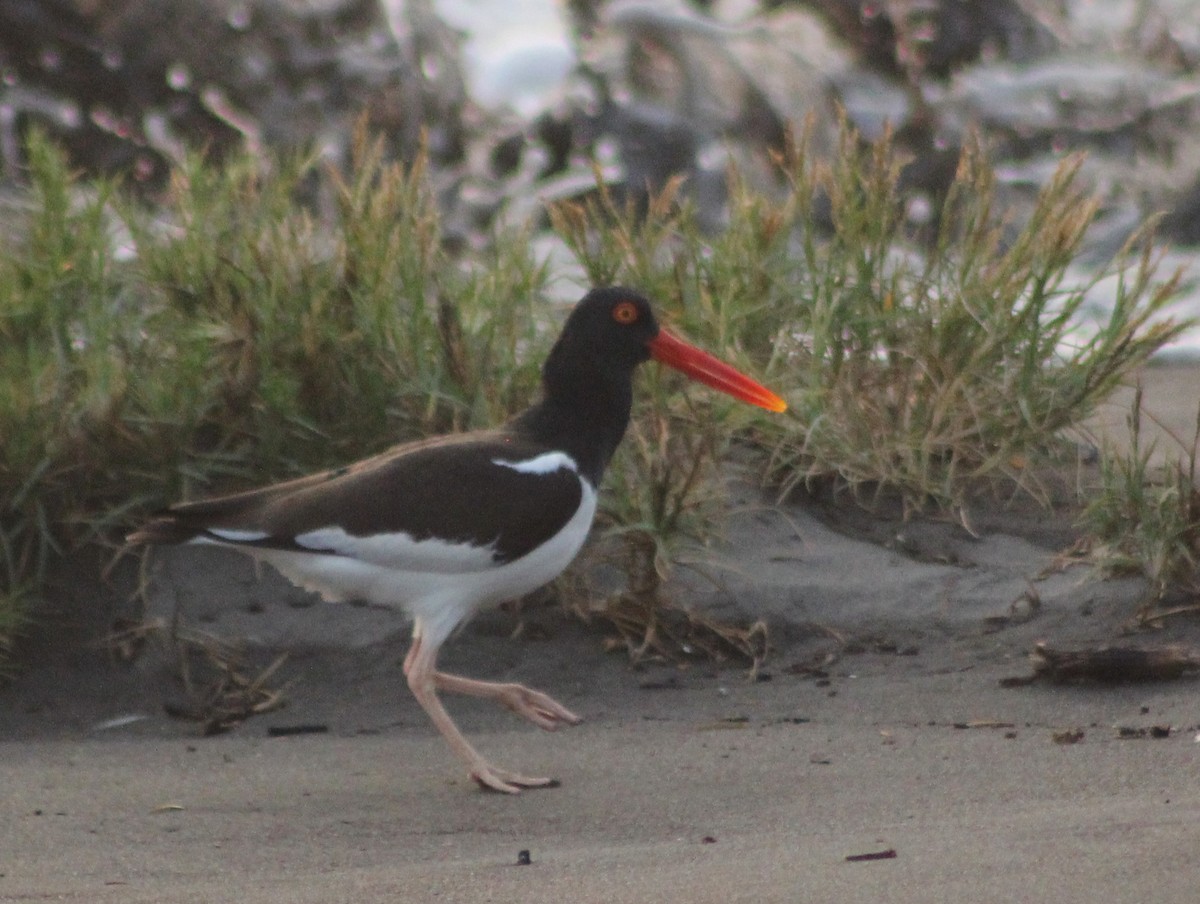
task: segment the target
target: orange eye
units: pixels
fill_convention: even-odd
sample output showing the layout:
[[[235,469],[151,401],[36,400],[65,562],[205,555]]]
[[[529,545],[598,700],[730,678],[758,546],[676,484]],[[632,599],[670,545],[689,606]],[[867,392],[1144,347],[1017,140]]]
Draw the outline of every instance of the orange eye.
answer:
[[[637,306],[632,302],[624,301],[619,303],[613,308],[612,315],[614,320],[618,323],[624,325],[628,325],[633,323],[639,318],[639,312]]]

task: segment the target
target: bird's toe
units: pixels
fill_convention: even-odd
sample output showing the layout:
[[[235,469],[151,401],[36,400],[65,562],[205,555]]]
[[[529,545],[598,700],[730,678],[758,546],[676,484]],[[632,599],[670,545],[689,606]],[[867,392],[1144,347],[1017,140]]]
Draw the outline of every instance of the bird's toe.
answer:
[[[532,777],[526,776],[486,764],[480,764],[471,771],[471,778],[484,790],[517,795],[522,789],[559,787],[561,783],[558,780],[546,777]]]
[[[509,709],[531,721],[536,725],[546,730],[554,730],[563,725],[575,725],[581,723],[583,719],[546,694],[518,685],[512,685],[506,688],[501,700]]]

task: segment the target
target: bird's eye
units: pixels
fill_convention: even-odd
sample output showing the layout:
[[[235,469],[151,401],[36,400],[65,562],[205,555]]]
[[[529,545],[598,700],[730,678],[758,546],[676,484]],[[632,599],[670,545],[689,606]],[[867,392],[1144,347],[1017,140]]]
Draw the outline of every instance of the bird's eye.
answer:
[[[639,312],[637,306],[632,302],[624,301],[619,303],[613,308],[612,315],[614,320],[621,325],[628,325],[633,323],[639,318]]]

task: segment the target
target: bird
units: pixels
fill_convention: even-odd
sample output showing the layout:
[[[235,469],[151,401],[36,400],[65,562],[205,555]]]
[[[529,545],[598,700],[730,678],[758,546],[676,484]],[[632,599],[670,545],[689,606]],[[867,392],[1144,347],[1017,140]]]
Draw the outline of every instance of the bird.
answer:
[[[523,596],[558,577],[581,549],[592,525],[601,479],[627,428],[633,403],[633,374],[639,365],[651,358],[717,390],[775,413],[787,409],[782,397],[659,325],[648,298],[630,288],[594,287],[573,308],[543,365],[541,399],[497,428],[416,440],[350,465],[235,494],[176,504],[154,515],[126,538],[129,545],[208,544],[235,549],[268,563],[294,583],[334,601],[362,600],[406,611],[414,626],[402,669],[413,696],[480,787],[506,793],[559,784],[555,779],[525,775],[493,765],[468,742],[442,705],[438,691],[492,699],[546,731],[580,723],[582,718],[546,694],[514,683],[487,682],[438,671],[436,659],[445,640],[478,610]]]

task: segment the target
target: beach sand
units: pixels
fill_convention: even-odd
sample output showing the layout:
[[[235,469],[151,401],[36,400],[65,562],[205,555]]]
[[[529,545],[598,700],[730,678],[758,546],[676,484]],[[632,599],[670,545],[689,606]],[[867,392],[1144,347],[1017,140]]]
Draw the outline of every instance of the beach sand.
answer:
[[[763,617],[771,627],[772,653],[758,681],[740,667],[654,662],[633,666],[623,654],[604,652],[600,632],[551,607],[529,610],[517,639],[510,613],[485,614],[447,645],[442,667],[481,678],[522,681],[552,694],[586,718],[579,727],[548,735],[480,701],[451,699],[448,705],[468,737],[499,764],[557,777],[563,785],[510,797],[477,790],[407,692],[398,666],[406,647],[401,620],[378,609],[306,604],[277,579],[219,551],[168,552],[153,560],[150,614],[247,642],[254,669],[285,648],[291,655],[270,684],[283,687],[288,705],[210,738],[163,710],[181,691],[167,672],[168,652],[154,648],[127,666],[72,644],[45,642],[43,663],[0,691],[0,901],[175,902],[652,902],[1134,902],[1194,899],[1200,883],[1200,685],[1195,678],[1129,685],[1001,686],[1001,678],[1030,674],[1027,654],[1039,639],[1057,647],[1200,645],[1194,617],[1126,633],[1144,580],[1105,580],[1084,565],[1041,575],[1072,534],[1069,511],[976,511],[977,540],[950,521],[903,525],[803,504],[776,511],[766,500],[745,498],[715,556],[719,582],[679,581],[685,603],[736,622]],[[1200,395],[1200,367],[1148,368],[1146,407],[1172,430],[1190,439]],[[112,609],[85,609],[97,591],[62,577],[63,637],[94,631],[111,620]],[[1118,401],[1095,424],[1119,442],[1124,417]],[[268,729],[323,725],[325,732],[273,738]]]

